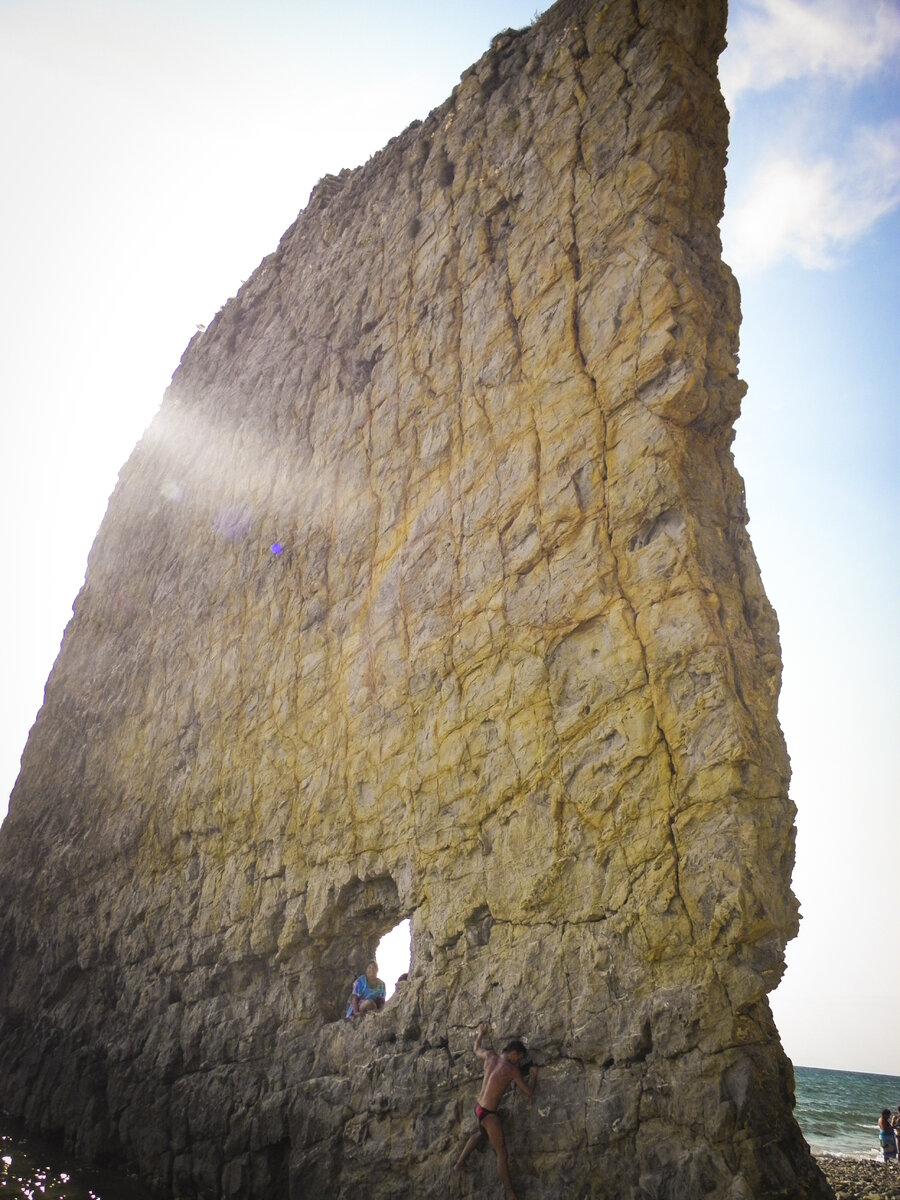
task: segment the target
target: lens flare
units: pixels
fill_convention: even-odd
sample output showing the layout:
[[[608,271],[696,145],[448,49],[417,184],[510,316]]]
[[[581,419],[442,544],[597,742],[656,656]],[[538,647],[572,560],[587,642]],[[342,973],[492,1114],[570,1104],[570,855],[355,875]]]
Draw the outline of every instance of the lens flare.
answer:
[[[251,517],[249,512],[246,508],[238,506],[220,510],[214,515],[213,524],[216,534],[231,541],[236,541],[245,537],[249,531],[251,524]]]

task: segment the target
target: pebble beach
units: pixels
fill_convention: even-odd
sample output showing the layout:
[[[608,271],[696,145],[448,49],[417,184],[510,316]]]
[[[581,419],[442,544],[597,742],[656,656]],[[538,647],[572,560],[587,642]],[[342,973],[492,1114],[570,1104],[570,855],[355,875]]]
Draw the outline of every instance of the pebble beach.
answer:
[[[836,1200],[900,1200],[900,1167],[873,1159],[867,1160],[840,1156],[816,1155],[816,1160],[834,1191]]]

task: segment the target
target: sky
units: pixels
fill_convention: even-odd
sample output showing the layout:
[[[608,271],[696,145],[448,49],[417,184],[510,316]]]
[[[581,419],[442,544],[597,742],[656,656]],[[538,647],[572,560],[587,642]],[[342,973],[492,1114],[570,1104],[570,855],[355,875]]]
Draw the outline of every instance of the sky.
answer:
[[[498,31],[531,23],[536,0],[389,0],[332,5],[293,0],[0,0],[0,331],[0,493],[6,542],[0,602],[0,814],[5,804],[116,476],[154,414],[186,344],[275,247],[321,175],[360,164],[409,124],[441,103]],[[749,386],[733,449],[747,488],[751,538],[780,623],[785,675],[779,711],[792,761],[798,837],[794,885],[804,918],[772,1005],[786,1051],[796,1064],[900,1075],[900,976],[895,895],[900,831],[900,418],[900,0],[735,0],[719,74],[733,120],[722,245],[742,287],[741,374]],[[383,954],[384,978],[397,971]]]

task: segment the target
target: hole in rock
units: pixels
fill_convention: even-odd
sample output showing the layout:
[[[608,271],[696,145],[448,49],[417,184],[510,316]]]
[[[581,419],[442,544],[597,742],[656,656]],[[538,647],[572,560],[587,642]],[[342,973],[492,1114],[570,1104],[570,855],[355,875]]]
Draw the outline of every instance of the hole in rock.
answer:
[[[406,918],[383,936],[378,943],[376,958],[379,965],[379,974],[386,986],[386,992],[388,999],[395,992],[398,978],[401,974],[408,973],[411,965],[411,926],[410,919]]]
[[[363,878],[355,877],[343,884],[319,920],[316,939],[310,949],[314,974],[313,983],[320,1014],[326,1022],[345,1017],[353,981],[364,971],[369,960],[376,958],[388,998],[394,993],[398,976],[410,970],[412,953],[411,942],[411,921],[401,905],[396,884],[388,874]]]

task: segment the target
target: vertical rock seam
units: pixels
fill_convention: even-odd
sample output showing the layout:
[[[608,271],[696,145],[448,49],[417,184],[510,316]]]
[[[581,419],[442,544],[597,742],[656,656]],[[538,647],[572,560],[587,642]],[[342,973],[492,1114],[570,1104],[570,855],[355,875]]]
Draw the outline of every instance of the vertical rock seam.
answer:
[[[5,1107],[88,1157],[129,1161],[167,1197],[485,1197],[498,1191],[493,1155],[474,1155],[468,1174],[450,1178],[478,1088],[472,1034],[487,1019],[497,1040],[524,1035],[544,1067],[534,1101],[512,1096],[507,1134],[519,1198],[745,1199],[830,1196],[791,1115],[793,1080],[767,1005],[797,924],[788,761],[775,714],[781,663],[776,624],[747,538],[743,490],[729,450],[744,385],[737,379],[738,292],[719,247],[728,121],[716,78],[725,25],[725,0],[562,0],[527,30],[501,33],[444,104],[358,169],[322,180],[276,250],[186,351],[157,417],[121,472],[29,741],[0,841],[0,1073]],[[410,977],[378,1017],[342,1022],[348,989],[386,930],[409,916],[414,936]]]

